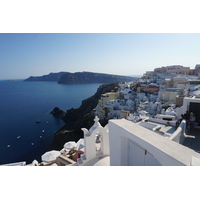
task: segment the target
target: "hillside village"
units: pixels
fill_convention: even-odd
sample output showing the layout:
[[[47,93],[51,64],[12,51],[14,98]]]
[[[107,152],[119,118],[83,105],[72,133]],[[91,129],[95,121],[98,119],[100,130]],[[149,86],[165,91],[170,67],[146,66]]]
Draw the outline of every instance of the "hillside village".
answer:
[[[122,83],[113,91],[101,95],[101,97],[95,110],[95,124],[88,130],[83,127],[84,137],[78,143],[70,142],[66,143],[61,151],[57,153],[55,157],[49,160],[43,160],[42,164],[35,161],[28,165],[24,162],[16,163],[9,165],[41,166],[58,166],[62,165],[71,166],[88,166],[101,165],[106,166],[133,165],[154,165],[169,165],[173,166],[182,165],[200,165],[200,139],[194,137],[197,146],[193,147],[189,139],[191,135],[199,131],[200,114],[199,110],[200,106],[200,65],[196,65],[194,69],[178,65],[174,65],[154,69],[154,71],[148,71],[139,79],[131,83]],[[195,124],[186,128],[186,119],[182,119],[180,115],[184,115],[186,111],[193,112],[195,116]],[[98,121],[102,119],[109,119],[109,123],[103,128]],[[53,157],[53,153],[48,152],[50,157]]]
[[[185,99],[191,98],[195,99],[199,97],[200,93],[200,74],[200,65],[196,65],[194,70],[188,67],[184,67],[179,65],[173,65],[175,66],[170,66],[158,68],[155,68],[154,71],[147,71],[141,78],[134,82],[129,84],[120,84],[120,88],[119,88],[117,93],[114,92],[103,94],[100,100],[96,109],[96,115],[101,119],[105,117],[112,119],[129,118],[134,115],[136,116],[142,112],[149,116],[154,117],[159,117],[158,114],[162,114],[165,112],[166,108],[171,106],[175,109],[176,107],[176,119],[180,119],[182,114],[184,114],[188,108],[181,108]],[[200,117],[197,110],[193,110],[194,113],[198,121]]]

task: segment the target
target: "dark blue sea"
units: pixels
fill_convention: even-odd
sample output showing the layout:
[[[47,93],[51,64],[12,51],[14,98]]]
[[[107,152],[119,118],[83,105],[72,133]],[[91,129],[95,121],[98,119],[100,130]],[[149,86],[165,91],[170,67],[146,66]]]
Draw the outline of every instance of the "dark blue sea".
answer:
[[[65,111],[72,108],[78,108],[81,104],[82,100],[92,96],[96,91],[100,84],[70,84],[72,85],[58,84],[55,82],[26,82],[22,80],[15,81],[0,81],[0,164],[5,164],[15,162],[25,161],[29,164],[35,159],[41,162],[41,155],[46,152],[52,143],[55,132],[65,124],[60,117],[55,117],[49,113],[51,112],[55,106]],[[41,123],[36,123],[37,119],[41,121]],[[44,130],[44,133],[41,131]]]

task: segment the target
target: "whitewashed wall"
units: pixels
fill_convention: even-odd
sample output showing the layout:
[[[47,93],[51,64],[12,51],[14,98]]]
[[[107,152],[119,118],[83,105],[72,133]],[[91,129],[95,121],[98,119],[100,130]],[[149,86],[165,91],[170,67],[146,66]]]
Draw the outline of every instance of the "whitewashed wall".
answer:
[[[183,144],[183,143],[185,139],[185,134],[186,122],[187,121],[183,120],[182,121],[178,128],[177,129],[172,135],[169,139],[178,143]]]
[[[109,123],[110,159],[110,166],[127,166],[128,164],[129,156],[128,152],[129,150],[128,141],[133,141],[155,157],[160,164],[166,166],[190,165],[192,156],[200,158],[200,155],[194,151],[177,143],[167,139],[166,138],[144,128],[127,120],[121,119],[123,120],[110,120]]]
[[[199,103],[200,103],[200,99],[199,98],[191,97],[193,98],[185,97],[183,100],[183,110],[182,110],[184,114],[188,109],[189,112],[189,106],[190,102]]]

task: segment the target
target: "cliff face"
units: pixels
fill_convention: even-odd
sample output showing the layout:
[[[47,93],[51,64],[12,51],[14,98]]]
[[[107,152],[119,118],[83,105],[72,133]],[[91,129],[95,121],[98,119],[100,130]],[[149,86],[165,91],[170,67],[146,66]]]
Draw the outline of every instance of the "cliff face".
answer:
[[[119,87],[118,83],[113,83],[109,84],[104,84],[102,85],[98,88],[96,93],[92,96],[82,101],[82,103],[80,107],[76,109],[73,109],[73,108],[67,111],[67,113],[61,118],[68,124],[70,124],[71,128],[73,128],[77,126],[77,125],[83,117],[84,116],[89,113],[97,106],[98,102],[99,98],[100,100],[101,94],[103,94],[109,92],[117,87]],[[73,125],[74,124],[76,125]]]
[[[52,114],[54,116],[61,116],[65,114],[66,113],[62,110],[61,110],[57,107],[56,107],[49,113]]]
[[[61,72],[57,73],[51,73],[47,75],[39,76],[31,76],[24,81],[55,81],[55,82],[59,81],[59,80],[63,74],[67,73],[65,72]]]
[[[58,83],[63,84],[72,84],[77,83],[75,84],[90,83],[106,83],[123,82],[129,82],[134,80],[136,78],[132,77],[124,76],[114,75],[98,73],[86,72],[77,72],[75,73],[67,73],[63,74]]]
[[[109,92],[119,87],[118,83],[113,83],[109,84],[104,84],[99,87],[94,95],[82,101],[82,103],[80,107],[75,109],[73,108],[69,110],[67,110],[67,113],[62,117],[63,121],[65,121],[66,125],[62,127],[59,131],[55,133],[53,142],[50,148],[51,149],[55,149],[59,150],[62,149],[64,144],[69,141],[77,141],[81,138],[83,138],[83,133],[81,129],[81,128],[85,128],[89,129],[94,123],[94,115],[93,110],[97,105],[102,93],[103,94]],[[104,121],[99,122],[104,126],[107,123]]]

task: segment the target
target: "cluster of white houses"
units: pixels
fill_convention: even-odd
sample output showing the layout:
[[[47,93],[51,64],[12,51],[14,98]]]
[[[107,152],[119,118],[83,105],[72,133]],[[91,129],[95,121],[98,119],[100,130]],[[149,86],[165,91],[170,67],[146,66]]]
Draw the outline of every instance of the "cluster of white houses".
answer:
[[[120,84],[116,92],[110,92],[102,95],[96,108],[95,124],[88,130],[83,127],[84,137],[84,152],[80,154],[75,162],[70,160],[67,156],[60,155],[53,161],[53,165],[59,165],[62,160],[62,165],[71,166],[128,166],[126,165],[135,166],[137,165],[142,166],[183,166],[200,165],[200,155],[197,151],[182,145],[187,136],[186,121],[182,120],[180,124],[176,123],[186,111],[193,112],[196,118],[196,125],[197,127],[200,119],[200,65],[196,65],[195,70],[178,65],[157,68],[153,71],[146,72],[143,77],[132,83],[126,83]],[[108,118],[108,124],[104,127],[100,126],[99,119]]]
[[[193,109],[187,102],[190,101],[190,104],[195,104],[200,96],[200,75],[200,65],[196,65],[195,70],[190,70],[189,68],[177,65],[176,66],[172,66],[157,68],[153,71],[146,72],[143,77],[139,79],[133,83],[129,84],[121,84],[117,92],[112,92],[103,94],[96,108],[96,115],[101,119],[106,117],[110,119],[114,119],[127,118],[131,114],[138,115],[141,110],[147,111],[149,116],[154,117],[158,114],[165,108],[173,104],[176,109],[176,114],[178,119],[181,119],[181,114],[185,114],[186,110],[193,111],[195,115],[198,123],[200,117],[197,109]],[[191,73],[196,75],[190,75]]]

